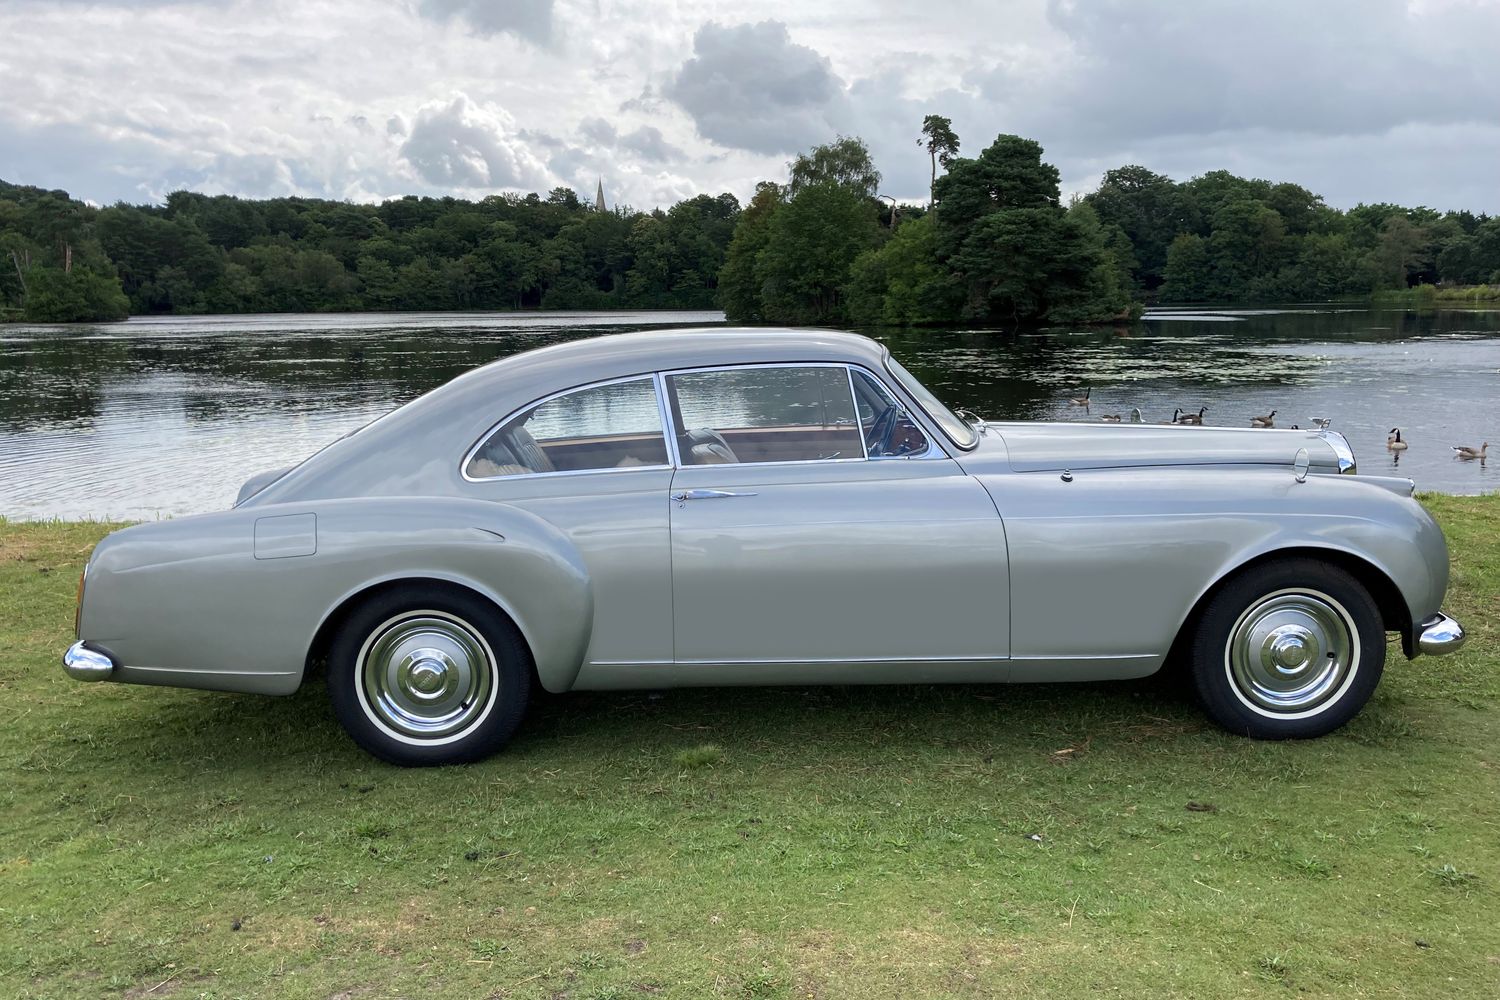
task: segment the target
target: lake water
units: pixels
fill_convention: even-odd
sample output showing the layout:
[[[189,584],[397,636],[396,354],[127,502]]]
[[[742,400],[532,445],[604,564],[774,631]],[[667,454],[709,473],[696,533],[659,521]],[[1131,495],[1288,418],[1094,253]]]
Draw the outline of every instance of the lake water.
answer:
[[[722,323],[719,313],[528,313],[524,314],[386,314],[144,318],[97,326],[0,327],[0,516],[150,518],[225,508],[250,473],[298,461],[335,437],[474,366],[561,339],[652,327]],[[1150,422],[1207,406],[1207,424],[1248,427],[1252,416],[1276,410],[1276,426],[1309,425],[1313,416],[1325,416],[1352,441],[1362,472],[1411,476],[1421,489],[1470,494],[1500,487],[1500,311],[1445,311],[1422,314],[1387,309],[1293,308],[1200,312],[1161,310],[1128,327],[1075,332],[891,331],[878,333],[902,362],[947,401],[993,419],[1090,420],[1139,407]],[[1496,464],[1455,460],[1450,444],[1477,444],[1490,437],[1497,445]],[[1387,432],[1399,425],[1411,448],[1398,456],[1385,450]],[[1086,410],[1067,403],[1092,385],[1092,405]]]

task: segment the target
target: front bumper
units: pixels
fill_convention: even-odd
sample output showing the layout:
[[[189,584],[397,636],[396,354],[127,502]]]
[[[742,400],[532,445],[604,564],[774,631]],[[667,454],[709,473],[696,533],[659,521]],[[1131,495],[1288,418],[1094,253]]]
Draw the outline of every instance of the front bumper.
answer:
[[[1467,637],[1463,628],[1456,620],[1439,611],[1418,625],[1418,650],[1424,655],[1442,655],[1454,652],[1463,646]]]
[[[63,668],[69,677],[81,681],[98,681],[110,679],[118,665],[112,653],[101,647],[91,645],[86,641],[79,641],[70,646],[62,657]]]

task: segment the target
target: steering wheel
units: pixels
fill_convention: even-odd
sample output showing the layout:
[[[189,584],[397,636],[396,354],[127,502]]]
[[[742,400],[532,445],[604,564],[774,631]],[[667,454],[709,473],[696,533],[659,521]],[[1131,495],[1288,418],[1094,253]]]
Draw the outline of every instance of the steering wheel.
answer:
[[[890,454],[892,443],[901,409],[895,404],[889,404],[876,419],[866,437],[866,446],[868,454],[883,456]]]

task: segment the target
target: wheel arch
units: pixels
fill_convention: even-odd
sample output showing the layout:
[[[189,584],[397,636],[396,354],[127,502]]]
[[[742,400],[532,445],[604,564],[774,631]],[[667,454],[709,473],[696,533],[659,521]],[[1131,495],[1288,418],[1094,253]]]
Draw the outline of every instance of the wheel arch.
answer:
[[[521,637],[531,661],[530,666],[534,681],[539,682],[534,642],[521,622],[503,600],[483,587],[472,583],[430,573],[398,576],[369,583],[343,597],[323,618],[310,641],[304,662],[303,681],[325,668],[328,654],[338,631],[357,608],[366,602],[382,595],[415,586],[432,587],[476,598],[488,604],[514,628]]]
[[[1369,559],[1354,552],[1329,546],[1299,544],[1275,548],[1259,553],[1228,568],[1204,588],[1178,627],[1169,655],[1172,660],[1180,657],[1205,609],[1218,593],[1240,576],[1261,566],[1285,559],[1304,558],[1327,563],[1345,571],[1366,588],[1380,613],[1384,630],[1398,632],[1402,637],[1403,648],[1409,659],[1414,653],[1411,644],[1412,628],[1411,613],[1403,593],[1387,571]]]

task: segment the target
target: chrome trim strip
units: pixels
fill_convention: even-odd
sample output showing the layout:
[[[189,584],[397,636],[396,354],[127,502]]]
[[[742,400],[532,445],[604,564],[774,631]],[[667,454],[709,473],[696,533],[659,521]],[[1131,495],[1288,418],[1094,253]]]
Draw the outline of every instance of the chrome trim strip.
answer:
[[[844,367],[849,388],[854,417],[854,426],[859,435],[862,451],[862,457],[866,460],[870,459],[868,448],[868,443],[865,438],[863,427],[860,420],[858,407],[859,401],[854,386],[852,369],[847,363]]]
[[[673,470],[673,465],[659,465],[602,468],[596,469],[564,470],[540,473],[520,473],[509,475],[479,478],[464,476],[465,481],[473,483],[486,483],[519,481],[572,476],[586,476],[616,473],[631,473]]]
[[[680,468],[682,464],[676,426],[671,414],[666,390],[665,377],[661,372],[654,372],[651,377],[657,393],[658,409],[666,437],[668,460],[671,468]]]
[[[962,656],[860,657],[799,657],[768,659],[690,659],[674,661],[678,665],[724,665],[728,666],[749,665],[837,664],[894,663],[998,662],[1007,661],[1008,657],[1001,655],[966,655]]]
[[[1464,645],[1467,639],[1466,632],[1457,621],[1444,613],[1438,612],[1421,622],[1417,646],[1420,652],[1427,655],[1445,655],[1456,651]]]
[[[724,490],[699,488],[676,492],[671,495],[671,499],[679,503],[684,503],[689,500],[719,499],[741,497],[754,497],[760,494],[753,492],[739,492]]]
[[[547,476],[587,474],[605,472],[627,472],[673,468],[674,465],[634,466],[623,469],[610,468],[605,469],[571,470],[542,473],[538,472],[486,477],[471,477],[467,471],[470,463],[485,444],[506,424],[521,414],[552,400],[576,392],[616,384],[650,380],[657,394],[659,415],[663,404],[657,381],[660,373],[645,373],[614,378],[573,386],[535,400],[515,409],[491,426],[465,454],[460,465],[460,475],[465,482],[478,483],[526,479]],[[670,463],[672,456],[672,442],[669,437],[665,442]],[[664,423],[660,431],[665,435],[669,427]]]

